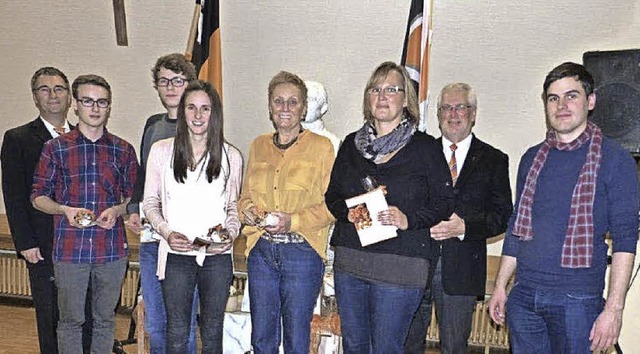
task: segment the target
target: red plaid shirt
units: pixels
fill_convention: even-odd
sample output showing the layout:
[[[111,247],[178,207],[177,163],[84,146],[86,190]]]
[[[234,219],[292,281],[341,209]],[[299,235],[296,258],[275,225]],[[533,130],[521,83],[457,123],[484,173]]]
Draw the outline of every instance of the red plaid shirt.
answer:
[[[132,195],[137,169],[137,160],[134,148],[126,141],[105,131],[103,135],[95,142],[90,141],[76,128],[69,133],[49,141],[44,146],[39,163],[35,171],[31,199],[40,196],[46,196],[63,205],[86,208],[94,212],[97,217],[106,209],[119,204]],[[96,226],[82,229],[71,226],[64,215],[54,215],[54,231],[53,260],[58,262],[73,263],[102,263],[115,261],[128,255],[125,229],[122,217],[118,217],[115,226],[109,230]]]

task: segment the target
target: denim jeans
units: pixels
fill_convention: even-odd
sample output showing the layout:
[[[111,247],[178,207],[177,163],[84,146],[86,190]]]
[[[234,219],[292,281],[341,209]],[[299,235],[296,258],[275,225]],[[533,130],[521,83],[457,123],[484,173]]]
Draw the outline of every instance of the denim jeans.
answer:
[[[202,266],[197,265],[195,256],[178,255],[169,253],[167,260],[165,278],[162,282],[162,287],[167,315],[167,353],[183,354],[187,352],[188,346],[188,339],[193,313],[192,307],[194,296],[194,291],[197,285],[199,294],[200,314],[199,321],[202,346],[201,353],[222,353],[222,340],[224,316],[224,312],[229,295],[229,290],[233,276],[231,254],[206,256]]]
[[[341,326],[344,354],[402,354],[405,341],[414,314],[420,303],[424,289],[420,287],[404,287],[392,284],[364,280],[345,272],[335,271],[334,276],[338,309],[341,321]]]
[[[310,338],[310,323],[312,319],[314,307],[321,288],[324,268],[322,259],[308,243],[272,243],[261,238],[250,252],[247,261],[249,283],[250,307],[252,324],[251,343],[255,354],[277,354],[281,336],[280,329],[283,328],[283,351],[288,354],[309,354]]]
[[[166,354],[166,311],[162,291],[161,284],[156,275],[158,256],[158,243],[152,242],[150,243],[141,243],[139,248],[140,278],[143,299],[145,306],[145,330],[149,334],[150,350],[151,354]],[[191,325],[187,353],[192,354],[197,354],[196,332],[197,326],[198,300],[197,288],[196,290],[193,303]]]
[[[110,353],[113,347],[115,326],[115,311],[120,295],[121,287],[128,260],[129,258],[125,257],[119,260],[102,264],[91,264],[85,263],[79,264],[54,262],[55,280],[58,291],[58,304],[60,316],[57,335],[59,352],[63,354],[67,353],[74,354],[83,352],[82,337],[82,325],[85,321],[85,304],[88,286],[91,281],[93,328],[91,343],[91,353]]]
[[[514,354],[529,353],[591,353],[589,335],[593,324],[598,315],[602,312],[604,304],[602,293],[587,293],[578,291],[565,293],[551,290],[538,290],[517,283],[509,294],[506,307],[506,319],[509,330],[511,349]]]

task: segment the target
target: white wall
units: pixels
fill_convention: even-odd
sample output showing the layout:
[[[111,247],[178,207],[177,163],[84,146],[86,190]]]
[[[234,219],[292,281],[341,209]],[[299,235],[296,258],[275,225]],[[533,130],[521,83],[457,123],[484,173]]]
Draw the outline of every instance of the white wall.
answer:
[[[517,0],[509,1],[435,0],[431,76],[431,98],[435,100],[439,89],[448,82],[465,81],[476,87],[479,98],[477,136],[510,154],[512,185],[520,156],[527,147],[540,141],[544,133],[544,116],[540,98],[542,81],[549,70],[565,60],[580,62],[585,51],[639,48],[640,44],[640,4],[635,0],[566,0],[562,2]],[[383,60],[399,61],[410,0],[364,1],[316,0],[283,1],[225,0],[221,8],[226,136],[247,155],[249,142],[257,135],[271,129],[267,116],[266,88],[269,79],[279,70],[290,70],[305,79],[323,82],[329,94],[330,107],[325,124],[341,138],[361,125],[362,90],[371,71]],[[114,104],[109,129],[137,146],[145,118],[162,108],[152,87],[149,70],[158,56],[172,52],[184,52],[194,1],[135,0],[126,2],[129,47],[116,47],[111,1],[40,0],[19,2],[1,1],[0,6],[0,63],[4,69],[0,91],[0,132],[32,119],[37,115],[29,90],[29,78],[37,68],[47,65],[58,66],[72,79],[77,75],[91,72],[105,75],[114,90]],[[434,106],[429,111],[429,131],[437,136]],[[499,252],[499,243],[490,248],[492,253]]]

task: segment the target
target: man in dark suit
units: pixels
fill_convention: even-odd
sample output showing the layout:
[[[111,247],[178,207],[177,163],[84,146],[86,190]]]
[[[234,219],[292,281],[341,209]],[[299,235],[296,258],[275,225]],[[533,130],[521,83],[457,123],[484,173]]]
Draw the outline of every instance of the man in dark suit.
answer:
[[[34,171],[39,160],[42,148],[45,142],[61,134],[68,132],[73,128],[66,119],[71,100],[68,80],[64,73],[54,67],[43,67],[35,72],[31,80],[31,89],[34,102],[40,113],[36,119],[24,125],[5,131],[0,157],[2,169],[2,184],[5,207],[12,237],[18,257],[25,259],[29,273],[32,296],[35,307],[40,349],[41,353],[57,353],[56,327],[58,319],[57,292],[54,282],[54,273],[52,260],[53,222],[52,216],[41,212],[32,207],[30,197]],[[90,342],[91,328],[91,318],[88,318],[83,333],[83,341]]]
[[[406,351],[424,353],[424,346],[416,351],[416,346],[424,341],[431,313],[431,296],[435,304],[440,333],[440,348],[442,353],[466,353],[476,299],[485,294],[486,271],[486,239],[504,232],[512,210],[512,204],[507,155],[478,139],[471,132],[476,120],[477,100],[474,90],[466,83],[454,83],[443,87],[438,100],[438,119],[442,137],[437,140],[442,145],[443,155],[449,165],[455,196],[454,212],[447,221],[443,221],[430,229],[431,237],[440,243],[440,257],[435,264],[431,290],[427,291],[413,324],[411,334],[407,341]]]

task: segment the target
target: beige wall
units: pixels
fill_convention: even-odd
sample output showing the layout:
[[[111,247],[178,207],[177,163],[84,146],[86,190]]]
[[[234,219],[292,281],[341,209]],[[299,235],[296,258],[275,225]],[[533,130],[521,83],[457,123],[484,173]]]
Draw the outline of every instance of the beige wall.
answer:
[[[444,84],[454,81],[466,81],[476,88],[479,98],[478,124],[475,130],[478,136],[507,152],[511,158],[511,175],[514,180],[519,157],[527,147],[541,141],[545,128],[540,95],[543,78],[553,66],[568,60],[580,62],[584,51],[640,48],[640,4],[635,0],[568,0],[561,2],[517,0],[511,1],[453,1],[435,0],[431,76],[432,100]],[[223,2],[221,9],[226,135],[246,156],[250,140],[271,128],[267,118],[266,88],[269,78],[279,70],[294,71],[304,78],[323,82],[329,94],[330,106],[325,125],[337,135],[343,137],[360,126],[362,89],[372,69],[383,60],[399,60],[410,0],[362,1],[314,0],[288,1],[235,0]],[[145,117],[162,109],[151,85],[149,69],[159,54],[184,51],[194,1],[140,0],[126,2],[129,47],[116,47],[111,1],[41,0],[19,2],[1,1],[0,6],[0,61],[4,69],[0,91],[0,132],[32,119],[37,113],[30,96],[28,81],[33,72],[41,66],[54,65],[65,71],[71,79],[80,74],[92,72],[104,75],[114,88],[114,104],[109,129],[138,146]],[[429,112],[429,131],[436,136],[435,111],[432,106]],[[500,246],[498,242],[490,251],[497,254]]]

